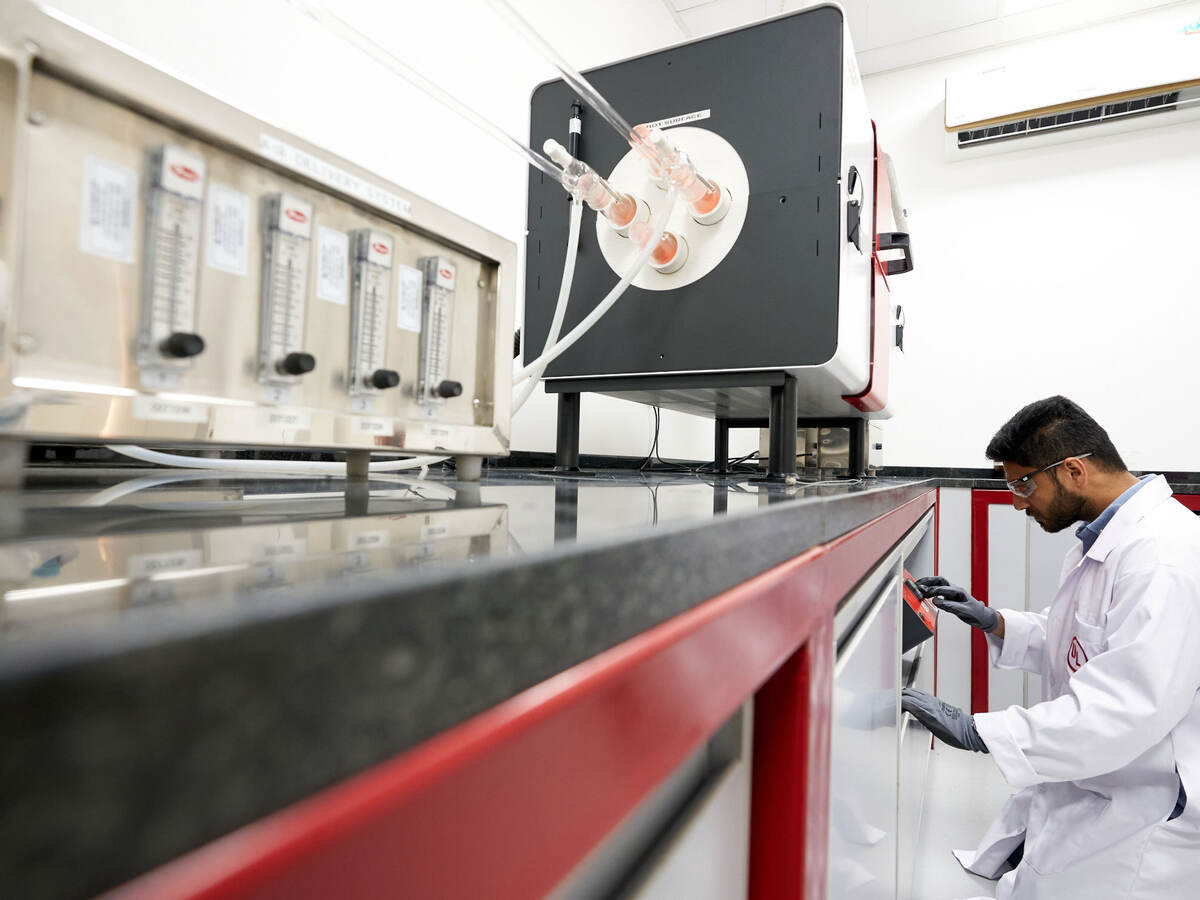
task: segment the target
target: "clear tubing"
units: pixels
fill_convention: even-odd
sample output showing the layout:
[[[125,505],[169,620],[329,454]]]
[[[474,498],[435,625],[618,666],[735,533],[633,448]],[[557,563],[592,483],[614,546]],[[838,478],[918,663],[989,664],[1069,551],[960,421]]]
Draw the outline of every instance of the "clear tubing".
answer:
[[[634,129],[590,83],[587,79],[566,61],[512,6],[508,0],[490,0],[492,6],[509,19],[514,28],[522,34],[559,72],[576,93],[617,131],[621,138],[652,160],[658,159],[658,152],[646,139],[645,134]]]
[[[173,467],[246,472],[260,472],[290,474],[317,474],[336,477],[345,473],[347,465],[337,462],[313,462],[290,460],[247,460],[200,458],[160,452],[133,445],[107,445],[107,449],[140,461]],[[419,456],[395,461],[382,461],[369,464],[369,472],[385,472],[413,468],[422,468],[446,460],[447,456]]]
[[[577,342],[619,299],[633,279],[645,266],[663,233],[676,201],[675,191],[671,190],[667,195],[662,211],[658,216],[647,244],[638,255],[630,267],[605,298],[567,335],[516,374],[513,384],[518,384],[531,377],[540,368],[544,371],[545,367]]]
[[[631,223],[637,215],[638,207],[637,201],[630,195],[616,191],[599,175],[593,173],[580,180],[580,193],[584,200],[594,209],[602,215],[615,227],[623,228]]]
[[[529,164],[557,180],[561,178],[559,170],[545,158],[429,80],[370,38],[318,3],[311,0],[286,0],[292,5],[393,73],[399,76],[447,107],[503,145],[522,156]]]
[[[673,184],[696,214],[703,215],[712,212],[721,201],[721,190],[720,186],[706,178],[698,171],[688,155],[674,146],[660,128],[648,131],[643,126],[639,126],[640,132],[658,152],[658,159],[666,162],[658,164],[653,160],[648,160],[655,178]]]
[[[80,503],[84,507],[95,507],[104,506],[130,495],[152,487],[188,481],[207,480],[222,477],[215,472],[204,472],[168,473],[127,480],[100,491]]]
[[[262,474],[257,472],[227,473],[212,469],[196,471],[179,471],[141,477],[124,481],[103,490],[82,501],[80,505],[84,507],[100,507],[153,487],[190,481],[209,480],[253,479]],[[437,487],[447,491],[451,500],[455,495],[453,490],[438,483],[380,473],[378,480],[409,486],[409,492],[416,493],[411,486],[419,485],[425,488]],[[246,497],[232,503],[188,504],[189,508],[206,509],[244,506],[250,502]],[[290,478],[299,480],[312,479],[312,475],[304,473],[292,473],[288,474],[274,473],[274,477],[282,479]],[[341,492],[336,490],[331,494],[313,495],[318,496],[337,496]],[[171,509],[180,509],[179,504],[172,504]],[[261,498],[270,501],[272,496]]]
[[[617,191],[601,176],[585,163],[576,159],[557,141],[549,138],[542,147],[551,160],[563,169],[559,179],[565,188],[572,196],[585,202],[594,210],[605,216],[614,227],[623,228],[633,222],[638,212],[638,202],[633,196]]]
[[[571,204],[566,256],[559,294],[551,324],[543,350],[543,354],[554,346],[559,337],[569,298],[576,265],[583,204],[575,199]],[[527,382],[513,402],[512,415],[515,416],[535,390],[546,367],[546,363],[530,376]]]

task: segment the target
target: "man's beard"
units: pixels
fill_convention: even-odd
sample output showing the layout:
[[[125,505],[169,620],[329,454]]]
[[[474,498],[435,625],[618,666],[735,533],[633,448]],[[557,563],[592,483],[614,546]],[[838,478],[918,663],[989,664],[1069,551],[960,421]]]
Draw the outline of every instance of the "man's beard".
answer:
[[[1055,486],[1055,497],[1044,516],[1038,517],[1033,515],[1032,511],[1027,511],[1027,515],[1033,516],[1046,533],[1056,533],[1085,518],[1084,508],[1085,504],[1084,498],[1066,493],[1056,476],[1052,476],[1052,480]]]

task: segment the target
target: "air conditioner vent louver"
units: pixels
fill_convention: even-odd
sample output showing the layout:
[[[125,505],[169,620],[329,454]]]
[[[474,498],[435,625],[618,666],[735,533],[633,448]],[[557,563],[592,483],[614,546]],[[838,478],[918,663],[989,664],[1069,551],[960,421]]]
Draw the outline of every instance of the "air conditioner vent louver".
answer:
[[[1200,102],[1200,88],[1154,93],[1070,109],[1066,109],[1006,122],[985,125],[957,131],[957,147],[962,148],[1028,136],[1033,134],[1050,132],[1176,110],[1184,106]]]

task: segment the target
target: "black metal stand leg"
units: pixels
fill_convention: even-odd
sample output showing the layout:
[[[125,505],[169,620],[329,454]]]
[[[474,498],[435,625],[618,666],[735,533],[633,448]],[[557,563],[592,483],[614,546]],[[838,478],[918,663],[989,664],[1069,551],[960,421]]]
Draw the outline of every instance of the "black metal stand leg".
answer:
[[[715,444],[714,448],[715,470],[718,475],[726,475],[729,471],[729,419],[717,418],[715,422]]]
[[[579,472],[580,405],[580,392],[568,392],[558,394],[558,411],[555,471]]]
[[[869,421],[865,419],[857,419],[850,424],[849,461],[850,474],[855,477],[861,477],[867,475],[869,456]]]
[[[347,480],[344,495],[344,508],[346,517],[357,517],[369,515],[369,488],[367,480]]]
[[[555,516],[554,527],[555,543],[572,542],[577,538],[578,508],[578,481],[574,479],[563,479],[555,481]]]
[[[771,387],[771,404],[769,430],[768,480],[784,480],[796,474],[796,437],[798,424],[798,400],[796,378],[786,375],[783,385]]]

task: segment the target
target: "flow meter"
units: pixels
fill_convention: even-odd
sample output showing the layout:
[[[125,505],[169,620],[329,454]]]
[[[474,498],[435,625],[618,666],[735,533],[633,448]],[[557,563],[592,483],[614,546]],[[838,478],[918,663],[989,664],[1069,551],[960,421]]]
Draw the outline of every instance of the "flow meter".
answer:
[[[394,244],[392,237],[373,229],[360,229],[352,233],[352,291],[350,364],[348,383],[351,394],[370,394],[396,387],[400,382],[399,372],[384,367]]]
[[[315,357],[303,350],[308,270],[313,212],[312,206],[287,193],[277,193],[264,199],[264,241],[262,275],[259,363],[258,372],[260,381],[267,383],[293,383],[316,367]]]
[[[137,359],[140,366],[147,368],[183,368],[204,349],[204,341],[195,331],[198,262],[205,179],[205,161],[199,156],[174,145],[163,145],[149,155],[140,333],[137,342]]]
[[[417,393],[419,404],[429,407],[442,405],[446,399],[462,394],[462,383],[446,379],[449,365],[452,306],[456,282],[456,266],[443,256],[421,258],[419,263],[424,275],[425,290],[423,300],[419,377]]]

